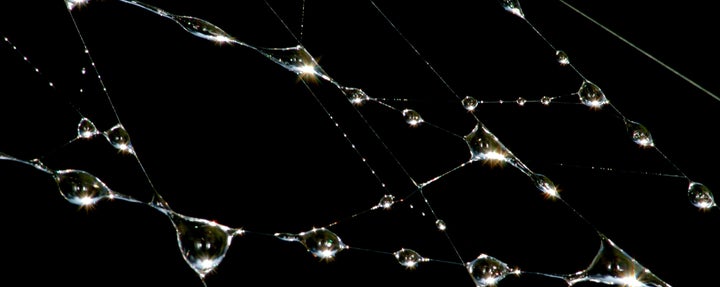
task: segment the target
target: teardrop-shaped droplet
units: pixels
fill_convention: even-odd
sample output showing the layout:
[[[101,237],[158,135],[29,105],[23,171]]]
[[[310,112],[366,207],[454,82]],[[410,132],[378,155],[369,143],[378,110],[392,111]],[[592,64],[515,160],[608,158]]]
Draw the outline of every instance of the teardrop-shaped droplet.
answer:
[[[357,105],[360,105],[365,101],[369,99],[369,96],[362,90],[357,88],[343,87],[342,90],[343,92],[347,97],[350,102]]]
[[[531,178],[536,187],[542,192],[548,196],[553,197],[557,197],[559,196],[557,188],[553,182],[546,176],[542,174],[536,173],[531,174]]]
[[[556,53],[556,57],[559,64],[565,66],[563,65],[567,65],[570,63],[568,55],[563,51],[561,50],[557,50]]]
[[[608,103],[608,101],[601,89],[593,83],[589,81],[585,80],[582,84],[580,88],[577,93],[579,97],[581,102],[585,105],[590,107],[597,108],[602,106]]]
[[[478,287],[482,287],[493,286],[510,274],[516,273],[518,271],[513,270],[505,263],[495,258],[484,254],[482,254],[472,261],[465,264],[468,271]]]
[[[414,110],[410,109],[406,109],[402,111],[402,114],[406,122],[407,123],[412,126],[415,126],[421,123],[423,120],[418,112]]]
[[[113,145],[117,149],[124,152],[134,153],[128,132],[125,129],[121,124],[117,124],[107,131],[104,134],[109,143]]]
[[[195,272],[202,278],[215,269],[223,260],[231,243],[232,238],[235,232],[233,229],[217,223],[203,219],[188,217],[181,215],[171,211],[166,211],[176,229],[178,245],[184,259]]]
[[[642,287],[671,287],[666,283],[640,264],[633,258],[617,246],[609,239],[602,235],[601,247],[590,265],[587,269],[567,276],[566,280],[570,286],[580,282],[589,282],[602,283],[608,285]]]
[[[524,14],[521,8],[518,0],[501,0],[504,9],[509,12],[519,17],[524,18]]]
[[[439,231],[445,231],[447,229],[447,225],[446,224],[443,220],[439,219],[434,223]]]
[[[551,98],[547,96],[543,96],[540,101],[541,101],[541,104],[546,105],[546,106],[550,104],[552,99],[553,98]]]
[[[97,134],[98,134],[98,131],[96,127],[93,122],[88,119],[83,117],[80,121],[78,125],[77,131],[78,133],[78,137],[81,138],[87,139],[92,137]]]
[[[697,182],[691,182],[688,189],[688,197],[691,203],[696,207],[702,209],[707,209],[712,207],[716,205],[714,201],[714,197],[711,191],[704,184]]]
[[[185,30],[195,36],[205,39],[218,42],[228,42],[232,41],[232,37],[227,33],[217,26],[205,20],[198,18],[189,16],[175,15],[168,15],[167,17],[173,20],[178,24]]]
[[[274,62],[280,65],[286,69],[299,75],[313,75],[318,76],[328,81],[333,82],[333,81],[319,66],[317,62],[303,46],[298,45],[298,46],[286,48],[256,48],[258,52],[259,52]]]
[[[469,96],[464,97],[461,102],[464,108],[469,111],[474,111],[477,106],[478,106],[478,102],[476,98]]]
[[[298,234],[299,240],[311,254],[321,259],[328,260],[332,259],[337,253],[347,248],[347,247],[336,234],[324,228],[316,228],[309,231]]]
[[[65,0],[66,6],[68,10],[72,10],[76,7],[86,4],[89,0]]]
[[[518,97],[516,101],[516,102],[519,106],[523,106],[525,105],[527,101],[526,99],[522,97]]]
[[[114,196],[113,192],[103,182],[93,175],[81,170],[68,169],[56,171],[53,175],[62,196],[71,203],[82,206],[89,206],[94,204],[100,200],[107,198],[112,199]]]
[[[651,135],[649,131],[646,127],[639,123],[628,120],[626,120],[626,128],[632,139],[635,143],[643,147],[650,147],[655,146]]]
[[[393,254],[400,264],[406,267],[411,269],[416,267],[420,263],[429,261],[427,259],[422,257],[419,253],[411,249],[402,248],[398,251],[394,252]]]
[[[477,124],[473,130],[467,135],[464,138],[469,147],[471,155],[471,161],[489,160],[498,161],[506,161],[506,156],[510,154],[510,153],[494,134],[487,130],[485,126],[481,124]]]
[[[385,209],[390,209],[395,202],[395,198],[393,195],[387,194],[381,198],[381,199],[378,204],[378,207]]]

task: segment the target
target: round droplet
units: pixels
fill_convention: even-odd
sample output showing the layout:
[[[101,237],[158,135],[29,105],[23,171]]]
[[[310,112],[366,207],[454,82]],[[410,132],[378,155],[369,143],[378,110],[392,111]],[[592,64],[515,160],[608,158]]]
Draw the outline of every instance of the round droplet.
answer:
[[[602,106],[608,103],[608,101],[601,89],[593,83],[589,81],[585,80],[582,84],[580,88],[577,93],[579,97],[581,102],[585,105],[590,107],[597,108]]]
[[[394,252],[393,254],[400,264],[408,268],[415,268],[419,263],[428,261],[427,259],[423,258],[420,254],[415,251],[411,249],[407,249],[403,248],[398,251]]]
[[[77,131],[78,133],[78,137],[87,139],[92,137],[97,134],[98,134],[98,131],[96,127],[93,122],[86,118],[82,118],[78,125]]]
[[[516,102],[519,106],[523,106],[525,105],[527,101],[526,99],[522,97],[518,97],[516,101]]]
[[[439,219],[435,221],[435,223],[438,230],[443,231],[445,231],[447,229],[447,225],[446,224],[443,220]]]
[[[495,258],[482,253],[481,255],[474,260],[465,264],[468,271],[478,287],[494,286],[508,275],[514,273],[514,271],[508,267],[508,265]]]
[[[81,74],[85,75],[86,73],[86,69],[84,66],[81,70]]]
[[[405,120],[409,125],[413,126],[417,125],[423,121],[419,113],[414,110],[410,109],[406,109],[402,111],[402,114]]]
[[[299,240],[306,248],[308,251],[316,257],[327,260],[331,259],[339,252],[347,248],[347,247],[336,234],[324,228],[317,228],[309,231],[298,234]]]
[[[128,133],[121,124],[117,124],[109,130],[104,133],[107,140],[118,150],[133,153],[134,151],[131,144],[130,137]]]
[[[557,50],[556,53],[557,60],[560,65],[567,65],[570,63],[568,55],[563,51],[561,50]]]
[[[461,102],[464,108],[469,111],[473,111],[478,105],[478,100],[470,96],[465,96],[467,97],[463,98]]]
[[[546,106],[550,104],[552,99],[551,98],[547,96],[543,96],[540,101],[541,101],[541,104],[546,105]]]
[[[225,256],[230,245],[233,234],[232,229],[214,222],[203,219],[188,217],[169,211],[167,213],[176,228],[178,244],[183,257],[190,267],[202,278],[215,269],[222,261]]]
[[[67,169],[69,170],[64,170],[56,171],[53,175],[62,196],[71,203],[82,206],[89,206],[94,204],[98,201],[105,198],[113,198],[113,193],[103,182],[93,175],[81,170]]]
[[[344,87],[343,90],[349,101],[354,104],[359,105],[363,103],[365,101],[369,99],[369,97],[363,90],[356,88],[354,88]]]
[[[383,196],[378,204],[378,206],[384,209],[390,209],[395,202],[395,197],[392,195],[388,194]]]
[[[715,206],[714,197],[712,193],[709,188],[707,188],[704,184],[696,182],[691,182],[688,189],[688,196],[691,203],[696,207],[702,209],[707,209]]]
[[[646,127],[641,124],[632,121],[626,120],[626,127],[633,141],[637,144],[643,147],[650,147],[654,146],[654,143],[650,133]]]
[[[542,192],[547,195],[551,197],[558,197],[559,195],[556,187],[554,183],[546,176],[538,173],[533,173],[531,177],[536,187]]]

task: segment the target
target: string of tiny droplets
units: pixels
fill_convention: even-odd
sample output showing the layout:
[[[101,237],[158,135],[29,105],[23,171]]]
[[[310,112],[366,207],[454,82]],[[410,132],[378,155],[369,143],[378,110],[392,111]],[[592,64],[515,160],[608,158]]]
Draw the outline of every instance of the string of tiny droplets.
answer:
[[[231,228],[202,219],[184,216],[172,211],[156,192],[156,197],[149,205],[168,215],[178,231],[178,241],[186,261],[202,278],[215,268],[222,260],[233,236],[243,234],[244,230]],[[235,43],[256,50],[273,61],[300,75],[316,75],[336,85],[354,103],[361,103],[366,100],[374,100],[393,110],[401,110],[368,96],[360,89],[342,86],[327,75],[302,46],[270,49],[257,48],[233,39],[218,27],[198,18],[174,15],[137,1],[121,1],[146,9],[159,15],[173,20],[193,35],[215,41]],[[51,170],[37,160],[24,161],[1,153],[1,158],[31,165],[53,176],[58,184],[61,193],[68,201],[80,205],[90,205],[104,198],[113,198],[135,202],[139,201],[111,190],[101,181],[87,172],[76,170]],[[530,177],[543,192],[561,200],[552,182],[544,176],[533,172],[518,159],[483,125],[479,122],[471,134],[462,137],[471,149],[472,159],[458,168],[475,161],[504,161],[514,166]],[[646,286],[666,286],[666,283],[654,276],[600,233],[602,244],[595,261],[633,267],[645,274],[638,278],[628,278],[626,274],[608,274],[592,265],[583,271],[560,277],[571,284],[583,281],[598,281],[609,284],[627,284],[636,280]],[[297,234],[276,234],[278,238],[302,243],[312,254],[321,258],[331,258],[338,252],[349,248],[333,233],[324,227]],[[509,274],[521,272],[490,256],[481,254],[478,258],[466,264],[468,271],[479,287],[495,284]],[[137,157],[127,133],[120,123],[101,134],[88,118],[82,117],[76,139],[93,137],[102,134],[116,148]],[[592,107],[599,107],[609,103],[600,89],[583,77],[584,81],[577,94],[583,103]],[[409,249],[402,249],[392,254],[405,266],[410,267],[430,260]],[[402,113],[409,125],[426,124],[437,127],[423,120],[417,112],[405,108]],[[694,204],[702,209],[715,206],[712,195],[702,184],[691,182],[689,192],[692,196],[693,185],[703,190],[699,194],[710,198],[702,205]],[[526,20],[517,1],[502,1],[505,9]],[[392,195],[385,195],[379,204],[369,209],[389,208],[402,200],[395,200]],[[639,145],[654,147],[652,140],[643,126],[644,133],[637,139],[633,129],[633,138]],[[470,110],[475,108],[477,101],[467,96],[461,103]],[[570,65],[566,54],[558,50],[557,55],[561,64]],[[417,185],[421,195],[423,187],[442,176]],[[70,9],[83,2],[77,1],[65,1]],[[199,241],[206,243],[204,249],[198,250],[193,246]],[[631,124],[615,107],[611,105],[624,119],[630,131]],[[445,223],[438,219],[438,228],[444,231]],[[523,99],[518,99],[519,104],[524,104]],[[348,139],[354,150],[360,153]],[[372,168],[366,164],[374,175]],[[551,277],[555,275],[543,274]]]

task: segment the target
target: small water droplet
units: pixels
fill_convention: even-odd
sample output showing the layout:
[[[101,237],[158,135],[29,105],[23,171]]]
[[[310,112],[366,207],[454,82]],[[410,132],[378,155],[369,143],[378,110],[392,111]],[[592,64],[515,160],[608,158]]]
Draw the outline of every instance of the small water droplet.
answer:
[[[541,101],[541,104],[546,105],[546,106],[550,104],[552,99],[553,98],[551,98],[547,96],[543,96],[540,101]]]
[[[395,198],[393,195],[387,194],[382,197],[378,204],[378,207],[385,209],[390,209],[395,202]]]
[[[71,203],[82,206],[90,206],[102,199],[109,198],[113,198],[114,194],[103,182],[93,175],[81,170],[68,169],[56,171],[53,175],[62,196]]]
[[[559,197],[557,188],[553,182],[546,176],[538,173],[534,173],[530,176],[533,182],[538,189],[545,194],[551,197]]]
[[[96,127],[93,122],[86,118],[82,118],[79,123],[78,126],[77,130],[78,134],[78,137],[81,138],[87,139],[92,137],[97,134],[98,134],[98,131]]]
[[[464,97],[461,102],[464,108],[469,111],[474,111],[477,106],[478,106],[478,102],[476,98],[469,96]]]
[[[117,124],[107,131],[104,134],[107,140],[117,149],[124,152],[134,153],[128,132],[124,128],[121,124]]]
[[[402,114],[405,120],[409,125],[414,126],[420,124],[423,120],[420,115],[419,113],[414,110],[410,109],[406,109],[402,111]]]
[[[394,252],[393,254],[400,264],[410,269],[415,268],[419,263],[428,261],[427,259],[422,257],[419,253],[411,249],[402,248],[398,251]]]
[[[173,15],[167,15],[167,16],[181,26],[185,30],[195,36],[205,39],[218,42],[228,42],[232,41],[232,37],[227,33],[217,26],[205,20],[194,17],[189,16]]]
[[[471,161],[491,160],[504,162],[510,153],[494,134],[487,130],[485,126],[481,124],[477,124],[473,130],[467,135],[464,138],[470,150],[471,156]]]
[[[347,248],[347,247],[336,234],[324,228],[315,228],[309,231],[301,233],[297,235],[298,241],[302,243],[311,254],[321,259],[328,260],[332,259],[337,253]]]
[[[711,191],[704,184],[696,182],[691,182],[688,189],[688,197],[691,203],[696,207],[702,209],[707,209],[712,207],[716,205],[714,201],[714,197]]]
[[[478,287],[494,286],[508,275],[515,272],[503,262],[495,258],[484,254],[482,254],[472,261],[465,264],[468,271]]]
[[[81,70],[81,74],[84,75],[86,74],[86,69],[84,66]]]
[[[231,242],[234,230],[223,225],[203,219],[188,217],[181,215],[171,211],[166,211],[176,229],[178,245],[184,259],[195,272],[202,278],[215,269],[222,261],[226,254]]]
[[[560,65],[566,65],[570,64],[569,58],[567,54],[563,51],[561,50],[557,50],[556,53],[557,60]]]
[[[356,105],[360,105],[365,101],[369,99],[369,97],[363,90],[356,88],[347,87],[343,87],[342,90],[343,92],[347,97],[350,102]]]
[[[608,101],[601,89],[593,83],[589,81],[585,80],[582,84],[580,88],[577,93],[579,97],[581,102],[585,105],[594,108],[598,108],[608,103]]]
[[[65,0],[66,6],[68,10],[73,10],[75,7],[86,4],[89,0]]]
[[[522,97],[518,97],[516,101],[516,102],[519,106],[523,106],[525,105],[527,101],[526,99]]]
[[[271,60],[288,70],[302,76],[311,75],[318,76],[328,81],[333,82],[333,81],[319,66],[317,62],[303,46],[298,45],[298,46],[286,48],[256,48],[258,52],[264,55]]]
[[[504,9],[509,12],[519,17],[524,18],[524,14],[521,8],[518,0],[501,0]]]
[[[626,128],[630,135],[633,141],[637,144],[643,147],[650,147],[655,146],[651,135],[649,131],[646,127],[639,123],[628,120],[626,120]]]
[[[443,231],[445,231],[447,229],[447,225],[446,224],[443,220],[439,219],[435,221],[435,223],[438,230]]]

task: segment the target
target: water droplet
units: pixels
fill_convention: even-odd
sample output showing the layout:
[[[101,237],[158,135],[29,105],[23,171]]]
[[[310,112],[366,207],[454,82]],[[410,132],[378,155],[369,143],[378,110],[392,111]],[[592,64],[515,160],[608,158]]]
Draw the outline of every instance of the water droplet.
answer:
[[[550,104],[552,99],[553,98],[551,98],[547,96],[543,96],[540,101],[541,101],[541,104],[546,105],[546,106]]]
[[[521,8],[518,0],[501,0],[504,9],[509,12],[519,17],[524,18],[524,14]]]
[[[298,241],[304,245],[308,252],[317,257],[324,260],[330,260],[339,252],[347,248],[347,247],[336,234],[324,228],[314,228],[312,230],[295,235],[289,234],[277,234],[276,237],[288,241]]]
[[[563,51],[561,50],[557,50],[556,53],[557,60],[560,65],[566,65],[570,64],[569,58],[567,54]]]
[[[419,113],[414,110],[410,109],[406,109],[402,111],[402,114],[405,120],[409,125],[414,126],[420,124],[423,120],[420,115]]]
[[[688,196],[691,203],[696,207],[702,209],[707,209],[712,207],[716,205],[714,201],[714,197],[712,193],[709,188],[707,188],[704,184],[696,182],[691,182],[688,189]]]
[[[50,173],[53,173],[40,159],[36,158],[29,161],[30,164],[37,169]],[[0,154],[0,159],[2,159],[1,155],[3,154]]]
[[[508,275],[515,272],[503,262],[495,258],[484,254],[482,254],[472,261],[465,264],[468,271],[478,287],[494,286]]]
[[[92,137],[97,134],[98,134],[98,131],[96,127],[93,122],[88,119],[83,117],[80,121],[77,128],[78,136],[79,138],[83,138],[87,139]]]
[[[554,183],[546,176],[538,173],[534,173],[530,176],[533,182],[538,189],[545,194],[551,197],[559,197],[558,191]]]
[[[478,100],[470,96],[465,96],[467,97],[463,98],[461,102],[464,108],[469,111],[473,111],[478,105]]]
[[[385,209],[390,209],[395,202],[395,197],[392,195],[388,194],[383,196],[378,204],[378,207]]]
[[[443,220],[439,219],[435,221],[435,223],[438,230],[443,231],[445,231],[447,229],[447,225],[446,224]]]
[[[107,140],[117,149],[125,152],[134,153],[128,132],[124,128],[121,124],[117,124],[107,131],[104,134]]]
[[[424,258],[418,253],[411,249],[407,249],[403,248],[398,251],[394,252],[393,254],[400,264],[410,269],[415,268],[419,263],[428,261],[428,259]]]
[[[496,137],[494,134],[487,130],[485,126],[481,124],[477,124],[470,134],[464,136],[464,138],[469,147],[471,155],[471,161],[489,160],[500,161],[506,161],[506,156],[510,154],[510,153],[500,141]]]
[[[66,6],[68,10],[73,10],[75,7],[86,4],[89,0],[65,0]]]
[[[86,74],[86,69],[84,66],[81,70],[81,74],[84,75]]]
[[[650,287],[669,287],[671,286],[660,279],[617,246],[609,239],[602,235],[601,247],[589,267],[582,271],[570,275],[566,277],[566,281],[571,285],[586,281],[610,285],[625,286]]]
[[[626,120],[626,128],[628,132],[629,132],[631,136],[633,141],[637,144],[644,147],[650,147],[654,146],[654,143],[650,133],[646,127],[639,123],[628,120]]]
[[[217,26],[205,20],[189,16],[173,15],[167,14],[167,17],[173,20],[181,26],[185,30],[195,36],[205,39],[218,42],[228,42],[232,41],[232,37],[227,33]]]
[[[581,102],[585,105],[590,107],[597,108],[602,106],[608,103],[608,101],[601,89],[593,83],[589,81],[585,80],[582,84],[580,88],[577,93],[579,97]]]
[[[89,206],[94,204],[98,201],[105,198],[113,198],[114,194],[103,182],[93,175],[81,170],[67,169],[69,170],[64,170],[56,171],[53,175],[62,196],[71,203],[82,206]]]
[[[516,102],[519,106],[523,106],[525,105],[527,101],[526,99],[522,97],[518,97],[516,101]]]
[[[357,105],[360,105],[365,101],[369,99],[369,96],[362,90],[357,88],[343,87],[342,90],[347,97],[350,102]]]
[[[326,80],[333,82],[333,80],[319,67],[317,62],[303,46],[298,45],[298,46],[286,48],[256,48],[258,52],[259,52],[274,62],[291,71],[299,75],[313,75],[321,77]]]
[[[166,211],[176,229],[178,245],[184,259],[195,272],[202,278],[215,269],[223,260],[230,245],[235,230],[217,223],[203,219],[188,217],[181,215],[171,211]]]

